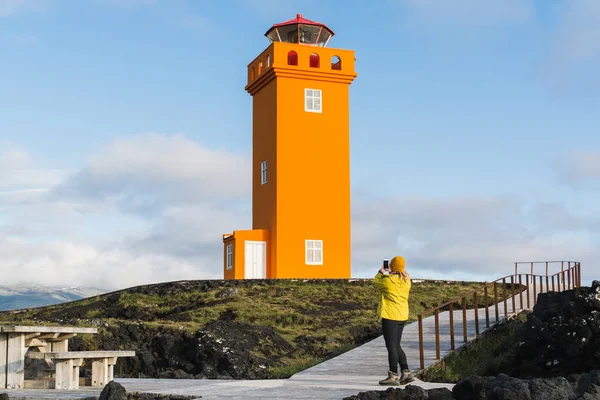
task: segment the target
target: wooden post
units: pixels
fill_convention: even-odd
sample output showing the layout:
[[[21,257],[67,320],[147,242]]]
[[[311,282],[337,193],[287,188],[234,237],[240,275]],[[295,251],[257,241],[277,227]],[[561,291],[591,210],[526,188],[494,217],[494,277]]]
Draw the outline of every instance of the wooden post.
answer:
[[[453,302],[451,302],[449,306],[449,314],[450,332],[451,350],[455,350],[454,335],[454,329],[453,306]]]
[[[522,277],[520,273],[518,276],[519,289],[520,303],[520,310],[523,310],[523,298],[522,281]]]
[[[475,328],[476,336],[480,335],[479,334],[479,330],[478,311],[478,296],[476,291],[475,291],[473,296],[474,300],[474,310]]]
[[[486,328],[488,328],[490,327],[489,316],[489,306],[488,289],[487,285],[485,286],[484,287],[484,304],[485,310],[486,324]]]
[[[497,281],[494,281],[494,296],[495,314],[495,318],[497,324],[499,320],[498,295],[497,297]]]
[[[529,285],[529,276],[530,275],[526,274],[526,280],[528,288],[527,289],[527,295],[526,299],[527,301],[527,309],[530,309],[530,291],[531,289]]]
[[[423,326],[422,315],[418,314],[418,325],[419,345],[420,366],[420,369],[424,369],[424,356],[423,335]]]
[[[439,313],[437,307],[434,311],[435,331],[436,351],[436,361],[441,359],[440,358],[440,346],[439,325]]]
[[[514,313],[516,312],[515,295],[515,291],[514,284],[515,284],[514,280],[514,276],[511,276],[510,279],[511,289],[512,307],[512,312]]]
[[[467,327],[466,308],[466,297],[463,296],[462,299],[463,322],[463,337],[465,344],[467,341]]]
[[[531,270],[530,274],[533,275],[534,275],[534,262],[531,262]]]
[[[506,280],[506,278],[502,278],[503,297],[504,303],[504,315],[505,319],[506,319],[508,315],[507,302]]]

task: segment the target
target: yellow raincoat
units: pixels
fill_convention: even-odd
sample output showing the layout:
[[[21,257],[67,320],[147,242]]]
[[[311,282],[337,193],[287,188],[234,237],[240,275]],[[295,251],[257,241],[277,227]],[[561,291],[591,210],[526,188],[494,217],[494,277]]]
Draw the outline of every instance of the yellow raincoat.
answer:
[[[376,288],[380,290],[381,296],[377,311],[377,315],[379,319],[384,318],[391,320],[404,321],[408,319],[409,315],[409,309],[408,300],[411,287],[411,281],[408,277],[405,281],[397,274],[393,274],[385,275],[380,272],[374,277],[373,282]]]

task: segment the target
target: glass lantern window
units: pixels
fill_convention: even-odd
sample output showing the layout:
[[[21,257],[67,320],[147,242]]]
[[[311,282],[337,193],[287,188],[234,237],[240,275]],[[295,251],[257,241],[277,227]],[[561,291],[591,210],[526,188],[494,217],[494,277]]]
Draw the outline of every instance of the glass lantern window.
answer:
[[[296,24],[292,24],[294,25],[282,26],[277,28],[280,37],[282,42],[293,43],[298,43],[298,25]]]
[[[320,35],[318,39],[317,44],[320,47],[325,47],[327,43],[331,36],[331,32],[326,29],[322,29]]]
[[[278,34],[277,29],[273,29],[267,36],[268,39],[272,42],[279,42],[280,40]]]
[[[308,25],[300,25],[300,43],[307,44],[316,45],[319,34],[322,28],[320,26]]]

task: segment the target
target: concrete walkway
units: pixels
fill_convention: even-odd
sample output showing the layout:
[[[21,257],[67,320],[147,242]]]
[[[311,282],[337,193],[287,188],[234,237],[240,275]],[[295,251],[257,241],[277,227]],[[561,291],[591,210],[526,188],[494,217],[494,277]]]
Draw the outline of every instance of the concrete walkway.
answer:
[[[128,392],[138,392],[171,395],[183,395],[206,399],[307,399],[316,400],[339,399],[370,390],[386,390],[386,387],[378,385],[378,381],[387,375],[387,354],[382,336],[361,346],[294,375],[290,379],[268,380],[207,380],[143,379],[114,379],[125,387]],[[14,390],[6,391],[12,399],[95,399],[101,393],[99,389],[86,388],[76,391],[34,390]],[[419,370],[418,322],[405,326],[402,343],[412,370]],[[423,319],[425,358],[425,367],[431,366],[435,361],[435,327],[434,316]],[[443,358],[450,351],[450,341],[449,312],[439,313],[440,335],[440,354]],[[455,349],[463,345],[463,324],[462,309],[453,312],[455,328]],[[470,341],[475,335],[475,318],[473,310],[467,310],[467,336]],[[445,387],[451,390],[454,384],[429,383],[415,380],[412,384],[426,388]],[[480,334],[486,330],[485,309],[479,309],[478,316]],[[523,293],[523,307],[527,308],[526,298],[530,297],[530,309],[534,305],[532,285],[529,289]],[[488,307],[491,327],[495,322],[495,307]],[[504,319],[504,302],[498,305],[499,320]],[[507,305],[508,313],[512,314],[512,301],[508,300]],[[517,310],[521,310],[519,295],[515,300]],[[537,293],[541,292],[538,286]]]

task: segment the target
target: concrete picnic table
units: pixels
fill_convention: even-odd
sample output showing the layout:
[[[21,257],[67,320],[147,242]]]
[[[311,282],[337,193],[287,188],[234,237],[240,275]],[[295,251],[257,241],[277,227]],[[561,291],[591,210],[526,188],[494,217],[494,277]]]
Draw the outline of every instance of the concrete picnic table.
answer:
[[[9,389],[24,389],[24,381],[25,356],[29,348],[36,348],[41,352],[45,353],[52,352],[68,352],[68,340],[78,334],[94,334],[98,333],[97,328],[81,327],[69,327],[4,325],[0,325],[0,389],[4,388]]]

